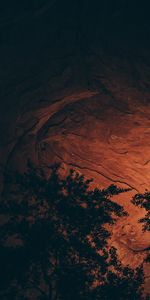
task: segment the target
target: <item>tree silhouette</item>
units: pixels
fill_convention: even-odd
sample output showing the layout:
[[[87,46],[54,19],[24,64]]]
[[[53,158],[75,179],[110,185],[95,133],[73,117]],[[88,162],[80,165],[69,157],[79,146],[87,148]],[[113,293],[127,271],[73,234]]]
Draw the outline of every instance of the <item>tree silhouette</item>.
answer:
[[[150,192],[146,192],[143,194],[137,194],[133,197],[132,202],[135,205],[145,209],[147,213],[146,212],[145,217],[139,220],[142,223],[144,223],[144,230],[150,231]]]
[[[110,236],[110,232],[109,228],[114,224],[117,219],[126,215],[126,213],[120,205],[113,202],[111,197],[127,191],[112,185],[105,189],[90,189],[91,180],[85,180],[84,177],[71,170],[66,178],[62,178],[59,174],[59,166],[55,165],[51,167],[49,176],[45,175],[42,169],[36,168],[30,163],[28,163],[28,168],[26,173],[22,174],[15,173],[11,174],[6,174],[5,184],[7,188],[3,194],[3,198],[1,202],[1,210],[5,218],[0,234],[1,244],[0,252],[1,256],[1,268],[2,272],[1,281],[1,299],[21,300],[36,299],[45,300],[50,299],[55,300],[116,299],[128,300],[132,298],[136,300],[145,299],[142,295],[143,291],[142,284],[144,279],[143,275],[142,266],[133,271],[128,267],[122,266],[117,257],[116,250],[108,246],[108,239]]]
[[[140,219],[139,220],[140,223],[143,223],[143,230],[146,231],[150,231],[150,192],[147,192],[147,191],[143,194],[137,194],[133,197],[132,202],[135,205],[141,207],[139,208],[144,208],[146,212],[144,217]],[[149,262],[150,262],[150,254],[148,254],[146,261]],[[150,250],[150,247],[149,248]]]

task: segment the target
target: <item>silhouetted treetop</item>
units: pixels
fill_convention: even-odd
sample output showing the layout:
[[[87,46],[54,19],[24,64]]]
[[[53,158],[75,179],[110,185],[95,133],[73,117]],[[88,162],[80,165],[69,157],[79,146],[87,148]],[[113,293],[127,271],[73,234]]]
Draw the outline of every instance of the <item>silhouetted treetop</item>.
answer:
[[[122,265],[118,258],[117,253],[115,248],[110,248],[108,241],[111,235],[110,229],[117,219],[127,215],[122,206],[113,201],[113,196],[121,193],[127,191],[112,185],[105,189],[91,189],[91,180],[86,180],[83,176],[72,170],[71,169],[65,178],[60,175],[60,165],[53,165],[50,169],[50,174],[47,176],[41,168],[37,168],[29,162],[27,170],[24,174],[12,173],[7,173],[5,183],[7,188],[4,190],[1,208],[3,215],[7,216],[6,221],[2,226],[0,235],[1,245],[0,249],[2,277],[1,284],[1,300],[37,299],[68,300],[74,299],[85,300],[107,299],[126,300],[131,299],[133,295],[135,300],[146,299],[142,296],[143,290],[142,284],[144,280],[142,266],[134,270]]]

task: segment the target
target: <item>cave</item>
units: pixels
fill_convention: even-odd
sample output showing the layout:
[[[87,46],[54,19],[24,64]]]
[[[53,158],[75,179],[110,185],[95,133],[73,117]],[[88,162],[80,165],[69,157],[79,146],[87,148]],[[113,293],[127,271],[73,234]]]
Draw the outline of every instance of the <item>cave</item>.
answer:
[[[149,232],[143,232],[138,220],[144,215],[144,210],[134,206],[130,200],[133,195],[149,190],[150,182],[150,47],[149,39],[150,35],[150,26],[147,2],[125,1],[67,1],[52,0],[22,1],[17,1],[4,1],[0,5],[0,79],[1,87],[0,116],[0,164],[1,192],[5,185],[4,171],[8,169],[24,172],[29,158],[37,165],[48,171],[49,165],[56,162],[61,163],[61,171],[64,176],[72,168],[87,178],[94,178],[92,186],[104,188],[109,185],[114,184],[122,188],[129,188],[129,191],[115,200],[123,205],[130,215],[114,226],[111,243],[118,249],[119,256],[124,264],[128,264],[134,268],[140,264],[150,244],[150,237]],[[149,292],[150,278],[150,271],[149,264],[145,264],[146,283],[144,288]]]

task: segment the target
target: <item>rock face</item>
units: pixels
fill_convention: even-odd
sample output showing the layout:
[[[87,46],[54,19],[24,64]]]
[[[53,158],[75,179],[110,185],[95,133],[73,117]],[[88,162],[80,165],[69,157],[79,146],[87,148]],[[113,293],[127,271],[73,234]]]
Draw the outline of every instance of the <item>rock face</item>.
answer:
[[[58,94],[49,94],[49,99],[35,102],[34,97],[30,103],[23,107],[20,114],[15,122],[13,136],[11,131],[10,144],[10,149],[8,150],[7,165],[12,165],[18,168],[22,168],[26,163],[27,158],[31,157],[37,163],[43,166],[46,166],[55,160],[60,161],[64,167],[72,167],[95,179],[102,187],[112,183],[126,187],[132,188],[135,192],[141,192],[149,188],[150,182],[149,172],[150,168],[150,158],[149,154],[150,144],[149,138],[150,134],[150,108],[148,96],[149,69],[146,65],[140,74],[141,63],[135,66],[134,74],[131,76],[130,72],[131,67],[127,69],[128,62],[117,61],[110,61],[109,64],[105,56],[106,64],[92,65],[94,72],[91,68],[91,87],[87,88],[79,86],[72,88],[62,89]],[[65,80],[65,70],[60,80]],[[135,85],[135,76],[140,76]],[[94,82],[96,82],[96,87],[94,88]]]
[[[29,34],[30,23],[25,32],[24,41],[21,37],[22,32],[27,25],[26,17],[21,18],[22,26],[20,31],[14,27],[13,31],[7,29],[6,36],[15,38],[15,45],[12,40],[8,43],[4,40],[1,50],[1,96],[2,100],[0,114],[1,120],[0,149],[1,178],[3,182],[2,172],[7,167],[24,171],[28,157],[47,170],[48,165],[56,161],[61,163],[62,172],[66,173],[68,169],[72,168],[82,173],[89,178],[94,178],[94,185],[103,188],[113,183],[119,186],[131,188],[132,192],[115,200],[122,203],[129,213],[129,217],[125,219],[114,228],[112,244],[116,246],[123,263],[128,263],[134,267],[138,265],[145,255],[145,251],[150,245],[150,237],[148,233],[143,234],[140,226],[137,221],[144,213],[133,206],[129,200],[132,195],[150,188],[150,68],[149,49],[141,46],[137,49],[135,45],[129,49],[125,42],[115,42],[110,46],[112,39],[105,40],[102,36],[96,42],[91,39],[92,33],[88,28],[89,39],[83,36],[86,27],[82,26],[82,35],[77,37],[78,42],[83,42],[76,47],[75,38],[78,28],[73,32],[65,32],[62,39],[62,30],[56,30],[56,25],[54,19],[51,21],[55,28],[54,32],[46,27],[49,20],[49,10],[51,6],[45,0],[45,5],[30,13],[30,21],[33,17],[39,33],[34,35],[34,44],[32,40],[33,28]],[[63,19],[64,14],[61,18],[63,30],[66,25]],[[147,265],[146,275],[150,277],[150,272]],[[73,25],[72,19],[68,17],[69,24]],[[44,22],[43,28],[41,29],[39,22]],[[47,41],[50,33],[51,40]],[[18,35],[21,41],[18,43]]]

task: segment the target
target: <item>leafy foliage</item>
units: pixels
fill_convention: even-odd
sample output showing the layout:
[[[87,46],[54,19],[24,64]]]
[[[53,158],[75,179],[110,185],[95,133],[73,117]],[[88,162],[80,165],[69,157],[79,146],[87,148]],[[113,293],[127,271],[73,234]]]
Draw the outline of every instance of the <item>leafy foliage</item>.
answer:
[[[146,231],[150,231],[150,192],[146,192],[143,194],[137,194],[133,197],[132,202],[135,205],[145,209],[146,212],[144,217],[140,219],[139,220],[140,223],[143,223],[143,230]],[[148,262],[150,262],[150,254],[148,254],[146,260]],[[150,247],[149,248],[150,250]]]
[[[116,219],[125,216],[126,214],[122,207],[111,200],[112,196],[117,195],[125,191],[113,185],[104,190],[96,189],[89,189],[91,180],[85,180],[84,177],[71,170],[66,178],[61,178],[59,174],[59,166],[55,165],[51,169],[50,175],[47,177],[41,169],[37,169],[30,162],[26,174],[7,174],[6,178],[7,188],[3,196],[3,200],[1,203],[1,210],[7,219],[2,226],[0,235],[1,243],[0,251],[2,276],[1,283],[1,299],[20,300],[36,299],[44,300],[48,299],[67,300],[75,299],[84,300],[113,299],[120,300],[131,299],[133,295],[135,300],[144,299],[142,295],[143,272],[141,267],[134,271],[127,267],[123,267],[117,257],[116,249],[108,247],[108,239],[110,235],[109,227],[115,223]]]
[[[137,194],[133,197],[132,202],[135,205],[145,209],[147,213],[146,212],[145,217],[139,220],[142,223],[144,223],[144,230],[146,230],[150,231],[150,192],[146,192],[143,194]]]

